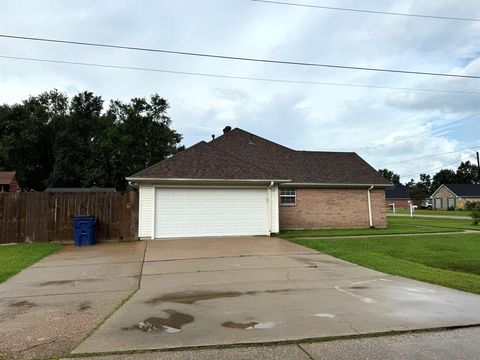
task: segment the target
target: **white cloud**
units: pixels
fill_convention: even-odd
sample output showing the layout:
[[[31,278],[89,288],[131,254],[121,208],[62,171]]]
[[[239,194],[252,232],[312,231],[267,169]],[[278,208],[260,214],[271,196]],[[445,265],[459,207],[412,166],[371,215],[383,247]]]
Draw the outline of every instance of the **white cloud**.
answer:
[[[480,111],[480,95],[469,95],[261,82],[210,78],[5,60],[0,60],[0,102],[12,103],[54,87],[71,94],[88,88],[106,99],[127,99],[157,93],[168,99],[174,126],[184,135],[184,143],[188,146],[200,140],[209,140],[211,134],[220,134],[225,125],[238,126],[291,147],[300,149],[357,151],[376,167],[396,161],[451,151],[476,143],[480,127],[477,119],[454,122]],[[233,55],[361,66],[411,69],[423,71],[480,74],[480,23],[448,21],[328,11],[261,4],[247,1],[147,1],[139,5],[133,2],[107,1],[65,2],[61,0],[17,2],[3,1],[0,16],[0,32],[4,33]],[[195,72],[207,72],[231,75],[313,81],[347,82],[400,87],[413,87],[455,90],[480,91],[478,80],[402,75],[242,62],[85,47],[0,39],[0,54],[5,55],[47,58]],[[358,7],[381,10],[480,18],[478,0],[400,1],[371,1],[366,4],[343,0],[327,2],[333,6]],[[391,165],[392,169],[402,174],[411,174],[451,163],[470,153],[459,153],[412,162]]]

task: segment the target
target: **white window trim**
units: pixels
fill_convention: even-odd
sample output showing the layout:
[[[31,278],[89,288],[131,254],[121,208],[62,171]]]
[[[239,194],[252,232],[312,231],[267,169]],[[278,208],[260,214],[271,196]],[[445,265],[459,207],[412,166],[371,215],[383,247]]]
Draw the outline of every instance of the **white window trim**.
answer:
[[[279,189],[280,197],[280,206],[296,206],[296,188],[288,187],[284,187],[286,188],[281,188]],[[283,203],[282,200],[284,198],[293,198],[295,202],[291,203]],[[282,190],[287,190],[287,189],[295,191],[293,195],[289,194],[282,194]]]

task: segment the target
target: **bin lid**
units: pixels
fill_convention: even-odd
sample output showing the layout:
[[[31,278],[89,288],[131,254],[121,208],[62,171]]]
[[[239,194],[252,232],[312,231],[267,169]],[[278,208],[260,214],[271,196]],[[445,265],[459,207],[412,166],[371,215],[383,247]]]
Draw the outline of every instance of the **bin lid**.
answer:
[[[95,216],[87,215],[77,215],[79,216],[74,216],[74,220],[82,221],[89,220],[95,220]]]

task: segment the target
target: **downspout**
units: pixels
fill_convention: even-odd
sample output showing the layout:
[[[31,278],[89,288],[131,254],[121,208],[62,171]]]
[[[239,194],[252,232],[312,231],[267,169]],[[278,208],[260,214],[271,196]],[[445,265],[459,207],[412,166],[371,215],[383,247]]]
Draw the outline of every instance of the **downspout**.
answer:
[[[367,190],[368,211],[369,220],[369,224],[370,228],[373,228],[372,209],[371,204],[371,196],[370,192],[374,187],[372,184]]]
[[[274,183],[272,180],[267,190],[268,190],[268,227],[269,235],[271,234],[272,230],[272,199],[271,188],[273,187]]]

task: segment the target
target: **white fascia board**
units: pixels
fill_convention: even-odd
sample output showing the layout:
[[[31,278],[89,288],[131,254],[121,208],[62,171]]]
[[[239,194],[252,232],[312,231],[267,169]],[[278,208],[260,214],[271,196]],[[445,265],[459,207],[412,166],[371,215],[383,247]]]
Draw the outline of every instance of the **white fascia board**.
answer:
[[[197,182],[206,183],[206,182],[213,183],[211,182],[218,183],[272,183],[270,182],[279,183],[287,183],[292,180],[280,179],[205,179],[183,178],[137,178],[127,177],[126,180],[130,182],[144,182],[153,183],[176,182]]]

